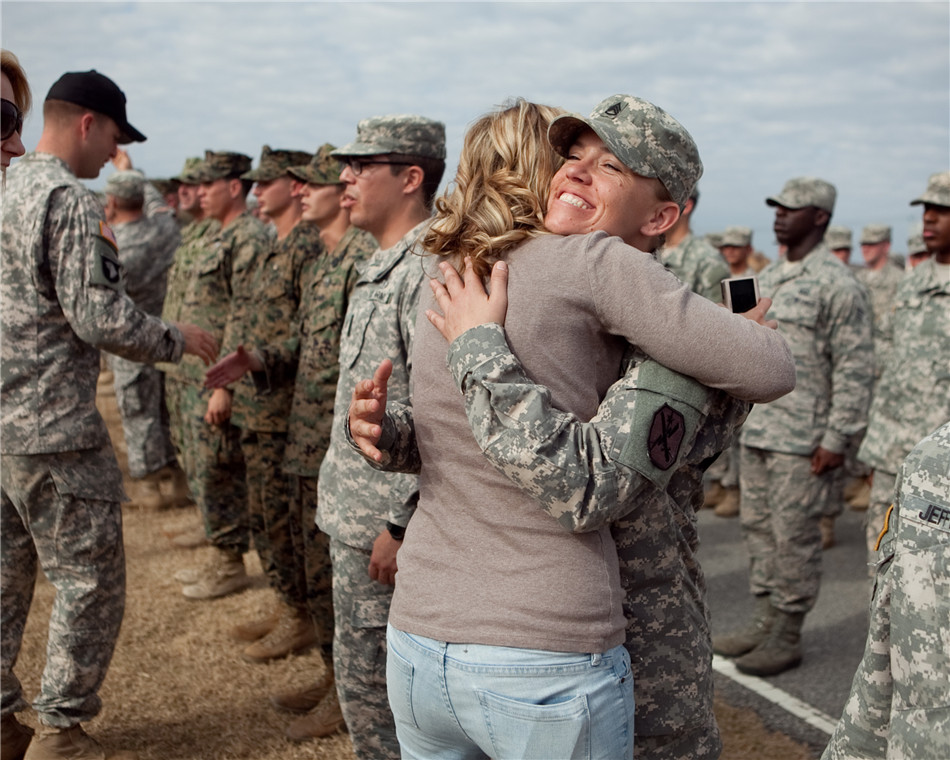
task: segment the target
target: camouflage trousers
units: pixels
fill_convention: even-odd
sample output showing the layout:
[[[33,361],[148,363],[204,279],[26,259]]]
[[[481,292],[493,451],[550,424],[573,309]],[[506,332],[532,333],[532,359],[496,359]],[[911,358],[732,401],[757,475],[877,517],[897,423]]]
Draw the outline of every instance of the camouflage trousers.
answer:
[[[874,574],[874,566],[877,560],[877,552],[875,548],[884,525],[885,518],[888,508],[895,502],[896,475],[880,470],[874,470],[869,505],[864,517],[864,522],[870,572],[872,578]]]
[[[772,606],[789,613],[808,612],[814,606],[820,586],[822,550],[819,521],[825,511],[835,478],[834,470],[816,476],[811,473],[811,460],[809,456],[780,453],[743,446],[740,459],[741,501],[740,522],[745,543],[750,555],[750,589],[753,595],[770,594]]]
[[[119,409],[127,451],[129,474],[134,478],[142,478],[176,461],[176,453],[171,440],[169,419],[164,392],[164,373],[152,366],[133,362],[111,354],[104,354],[112,372],[116,401]]]
[[[291,533],[295,542],[295,556],[303,558],[302,565],[303,582],[306,606],[317,630],[319,642],[325,655],[331,655],[334,635],[333,574],[330,556],[330,539],[316,524],[318,478],[314,477],[290,476],[293,480],[293,490],[290,508],[291,524]]]
[[[99,449],[27,456],[4,455],[0,476],[0,571],[2,575],[2,664],[0,712],[5,716],[27,707],[20,683],[13,672],[20,650],[23,632],[32,601],[38,564],[56,591],[49,622],[46,660],[39,695],[32,704],[42,724],[66,728],[94,717],[102,707],[98,692],[110,663],[124,613],[126,577],[120,502],[124,499],[119,469],[111,445]]]
[[[286,605],[303,609],[306,604],[302,556],[295,555],[295,546],[300,544],[292,537],[292,526],[290,505],[292,478],[284,474],[281,465],[286,444],[286,433],[259,432],[240,428],[239,435],[241,451],[245,464],[250,532],[265,574],[271,587]]]
[[[333,568],[333,596],[335,616],[335,631],[333,657],[337,689],[342,710],[357,757],[361,760],[398,760],[400,753],[393,717],[389,706],[386,682],[386,629],[393,588],[371,580],[367,573],[371,552],[349,546],[331,538],[330,551]]]
[[[731,447],[722,452],[716,460],[706,471],[706,480],[711,481],[718,481],[725,488],[739,487],[739,464],[740,446],[737,440]]]
[[[205,526],[206,535],[215,547],[233,553],[244,553],[249,549],[250,540],[245,463],[241,452],[239,429],[229,423],[219,426],[207,424],[204,419],[211,391],[167,376],[166,381],[166,398],[174,432],[173,437],[192,494],[200,510]]]

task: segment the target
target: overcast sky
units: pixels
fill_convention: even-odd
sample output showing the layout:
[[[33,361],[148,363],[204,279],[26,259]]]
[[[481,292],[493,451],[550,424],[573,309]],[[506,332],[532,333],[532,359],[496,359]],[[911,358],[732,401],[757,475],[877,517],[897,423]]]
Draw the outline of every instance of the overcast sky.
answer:
[[[701,233],[740,223],[755,228],[755,245],[774,258],[773,213],[763,202],[793,176],[816,175],[835,183],[839,196],[833,221],[856,229],[874,221],[893,225],[896,251],[903,251],[909,227],[919,220],[919,209],[907,203],[922,192],[931,173],[950,169],[950,2],[875,2],[391,3],[279,2],[59,2],[3,0],[0,11],[2,45],[20,56],[39,106],[51,84],[64,72],[94,68],[112,77],[127,94],[129,120],[150,139],[130,148],[133,162],[155,178],[177,174],[185,158],[208,149],[242,151],[258,160],[262,146],[313,150],[325,141],[340,145],[353,139],[358,119],[385,113],[420,113],[447,123],[450,178],[466,127],[481,114],[514,95],[586,113],[608,94],[629,93],[649,99],[676,116],[696,138],[706,168],[693,229]],[[42,123],[37,107],[23,129],[27,149],[36,144]],[[100,188],[111,167],[91,186]]]

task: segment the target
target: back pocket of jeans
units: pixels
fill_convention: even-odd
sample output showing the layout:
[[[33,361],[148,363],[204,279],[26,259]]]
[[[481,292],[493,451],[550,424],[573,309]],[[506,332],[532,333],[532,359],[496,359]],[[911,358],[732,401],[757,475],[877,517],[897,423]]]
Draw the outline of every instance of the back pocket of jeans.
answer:
[[[493,746],[493,756],[501,760],[508,758],[523,758],[527,760],[590,760],[590,716],[587,697],[582,695],[547,704],[530,703],[479,689],[477,695]]]

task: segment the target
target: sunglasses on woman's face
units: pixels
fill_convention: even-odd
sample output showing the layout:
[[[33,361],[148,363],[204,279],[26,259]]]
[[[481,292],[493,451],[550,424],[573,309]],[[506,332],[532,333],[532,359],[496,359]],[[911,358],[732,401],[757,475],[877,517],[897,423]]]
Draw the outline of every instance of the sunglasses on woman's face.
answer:
[[[23,125],[23,116],[21,112],[13,102],[6,99],[0,99],[0,108],[2,108],[2,131],[0,131],[0,138],[5,140],[12,136],[14,132],[21,133]]]

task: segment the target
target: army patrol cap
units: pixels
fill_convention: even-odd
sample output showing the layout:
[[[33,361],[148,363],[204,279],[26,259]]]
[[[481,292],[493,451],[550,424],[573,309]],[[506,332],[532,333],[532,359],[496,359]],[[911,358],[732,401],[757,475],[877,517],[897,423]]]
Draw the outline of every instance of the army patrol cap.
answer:
[[[916,205],[926,203],[947,207],[950,207],[950,171],[932,174],[929,179],[926,191],[919,197],[911,201],[910,205]]]
[[[723,244],[723,233],[717,232],[709,232],[704,235],[704,239],[713,247],[719,249]]]
[[[614,155],[630,169],[641,176],[658,179],[682,209],[703,172],[703,166],[694,140],[685,128],[664,110],[645,100],[634,96],[620,94],[608,97],[595,107],[587,119],[578,114],[565,114],[555,119],[549,127],[548,138],[557,153],[565,157],[578,134],[585,128],[592,129]]]
[[[824,240],[830,251],[845,248],[852,249],[852,233],[850,229],[844,226],[836,225],[832,225],[827,228],[825,235]]]
[[[273,150],[268,146],[264,144],[258,168],[241,174],[241,179],[268,182],[285,175],[290,167],[307,163],[311,158],[311,154],[305,151],[287,150]]]
[[[206,151],[205,156],[201,182],[208,182],[220,179],[226,179],[241,178],[242,175],[250,170],[252,161],[250,157],[244,154],[224,151],[220,152]]]
[[[332,152],[333,157],[341,158],[378,155],[395,153],[438,160],[445,160],[446,156],[445,124],[417,115],[385,115],[362,120],[358,123],[356,140]]]
[[[812,177],[801,177],[787,181],[780,195],[767,197],[766,202],[768,206],[781,206],[788,209],[795,210],[811,206],[827,211],[829,214],[833,212],[836,198],[836,190],[833,185],[821,179]]]
[[[288,169],[288,173],[297,180],[310,184],[319,185],[327,185],[342,184],[340,179],[341,167],[339,160],[333,157],[334,147],[329,142],[319,147],[308,164],[301,166],[294,166]]]
[[[109,78],[94,70],[83,72],[66,72],[51,87],[45,100],[59,100],[72,103],[112,118],[121,131],[119,143],[144,142],[147,137],[128,122],[126,112],[126,97],[122,90]]]
[[[907,254],[910,256],[928,253],[928,250],[923,239],[922,230],[918,229],[913,232],[908,238],[907,243]]]
[[[890,226],[881,224],[871,224],[863,227],[860,244],[874,244],[891,241],[891,230]]]
[[[105,194],[121,199],[140,203],[144,201],[144,188],[145,178],[137,171],[118,171],[111,175],[107,181],[104,190]]]
[[[172,178],[182,184],[191,185],[198,185],[202,180],[204,163],[202,159],[198,157],[190,157],[185,160],[183,168],[180,174]]]
[[[743,226],[731,226],[726,228],[722,235],[722,246],[746,247],[751,245],[753,232],[751,228]]]

